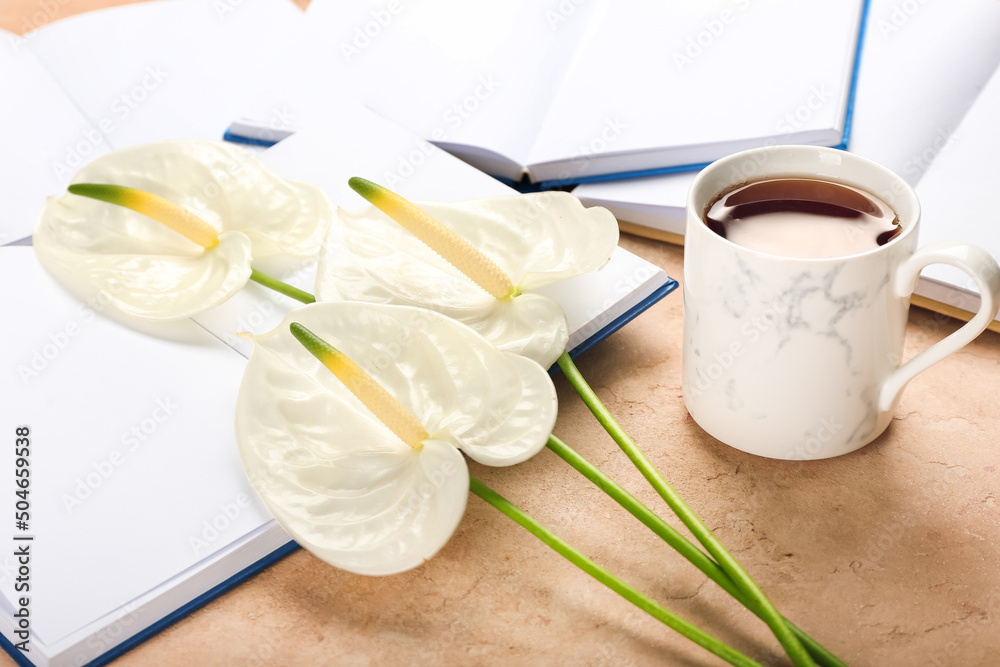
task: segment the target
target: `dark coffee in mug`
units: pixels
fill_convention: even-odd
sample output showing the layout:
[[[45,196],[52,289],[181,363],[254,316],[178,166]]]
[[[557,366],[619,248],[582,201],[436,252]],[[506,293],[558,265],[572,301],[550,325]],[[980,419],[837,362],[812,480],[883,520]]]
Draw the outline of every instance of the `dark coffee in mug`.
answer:
[[[828,258],[858,254],[884,245],[901,231],[896,214],[884,201],[866,191],[837,182],[808,178],[790,177],[766,179],[741,185],[720,195],[708,209],[704,216],[705,223],[716,233],[739,245],[773,255],[801,258]]]

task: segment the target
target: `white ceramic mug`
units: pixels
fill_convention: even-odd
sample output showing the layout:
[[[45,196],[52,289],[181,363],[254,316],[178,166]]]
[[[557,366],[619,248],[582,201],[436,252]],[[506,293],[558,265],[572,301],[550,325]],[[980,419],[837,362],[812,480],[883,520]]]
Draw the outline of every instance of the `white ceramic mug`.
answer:
[[[734,154],[705,167],[688,192],[684,258],[684,324],[683,369],[684,398],[691,416],[705,431],[726,444],[750,453],[777,459],[820,459],[844,454],[866,445],[886,429],[905,385],[920,372],[976,338],[996,316],[1000,299],[1000,267],[986,251],[964,242],[939,242],[917,249],[919,204],[913,190],[894,173],[862,157],[839,150],[805,146],[773,146]],[[854,255],[825,259],[796,259],[767,254],[738,245],[713,232],[704,221],[706,211],[719,195],[745,183],[772,177],[802,177],[842,182],[878,196],[896,212],[903,231],[885,245]],[[922,267],[941,262],[959,267],[974,279],[982,297],[977,315],[960,329],[901,365],[901,358],[910,296]]]

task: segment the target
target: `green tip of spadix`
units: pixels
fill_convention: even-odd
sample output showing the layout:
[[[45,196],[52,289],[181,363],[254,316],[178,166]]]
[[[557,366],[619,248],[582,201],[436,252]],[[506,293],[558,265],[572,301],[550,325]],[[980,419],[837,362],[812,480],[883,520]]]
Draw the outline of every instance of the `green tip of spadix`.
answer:
[[[498,299],[506,299],[519,294],[516,286],[510,277],[492,260],[451,229],[425,211],[403,197],[384,187],[362,178],[352,177],[348,182],[352,189],[417,238],[488,293]]]
[[[73,184],[68,187],[68,192],[72,194],[99,200],[115,204],[120,204],[125,198],[130,188],[107,184],[81,183],[79,184]]]
[[[322,362],[326,362],[325,357],[336,352],[335,348],[324,341],[306,327],[296,322],[290,323],[290,330],[292,334],[303,346],[308,351]]]
[[[409,446],[419,451],[422,441],[429,438],[429,434],[417,418],[374,379],[352,360],[298,322],[292,322],[289,327],[292,334],[304,347],[341,381],[346,388],[380,421]]]
[[[68,193],[86,197],[120,206],[135,211],[161,223],[193,242],[207,249],[215,248],[219,242],[217,230],[210,225],[182,207],[164,198],[145,191],[130,187],[110,184],[79,183],[68,186]]]
[[[384,189],[377,184],[366,179],[358,177],[351,177],[348,182],[350,187],[361,196],[370,201],[371,197],[375,196]]]

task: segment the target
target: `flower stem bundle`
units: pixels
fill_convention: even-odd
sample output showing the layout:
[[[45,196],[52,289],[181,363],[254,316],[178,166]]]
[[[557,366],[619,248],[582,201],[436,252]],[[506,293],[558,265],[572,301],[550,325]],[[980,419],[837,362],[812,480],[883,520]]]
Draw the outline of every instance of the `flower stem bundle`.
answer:
[[[758,664],[684,620],[598,565],[467,472],[465,456],[485,465],[515,465],[547,446],[768,625],[795,665],[843,666],[838,658],[781,615],[752,578],[674,489],[596,395],[566,351],[568,327],[562,307],[537,288],[601,268],[618,245],[617,220],[604,209],[586,209],[570,194],[558,192],[423,207],[362,178],[349,184],[376,209],[356,214],[329,211],[310,186],[277,180],[307,219],[287,213],[278,227],[266,219],[206,221],[167,198],[122,185],[76,183],[70,194],[117,205],[141,215],[115,215],[88,227],[92,203],[58,202],[47,211],[36,235],[38,253],[103,289],[119,292],[114,302],[124,311],[148,319],[185,318],[228,299],[250,280],[307,305],[292,311],[278,329],[256,337],[237,405],[237,438],[248,477],[275,518],[307,549],[335,566],[360,574],[386,575],[417,567],[444,545],[460,522],[470,490],[586,573],[683,636],[734,665]],[[557,411],[554,385],[544,370],[555,364],[611,438],[700,544],[699,548],[552,433]],[[320,298],[251,267],[251,260],[279,248],[290,256],[309,256],[331,215],[335,222],[321,251],[316,290]],[[165,149],[185,156],[228,154],[225,149],[185,144]],[[150,217],[169,228],[148,227]]]

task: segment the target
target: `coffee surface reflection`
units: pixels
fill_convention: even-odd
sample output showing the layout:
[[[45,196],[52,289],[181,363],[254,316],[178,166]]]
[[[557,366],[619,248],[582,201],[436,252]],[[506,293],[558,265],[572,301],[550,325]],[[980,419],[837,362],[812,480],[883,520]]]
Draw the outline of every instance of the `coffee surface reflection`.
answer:
[[[896,214],[879,198],[860,189],[832,181],[802,178],[775,178],[745,184],[721,195],[709,208],[704,217],[707,225],[716,233],[739,245],[770,254],[798,258],[827,258],[853,255],[871,250],[887,243],[901,231]]]

